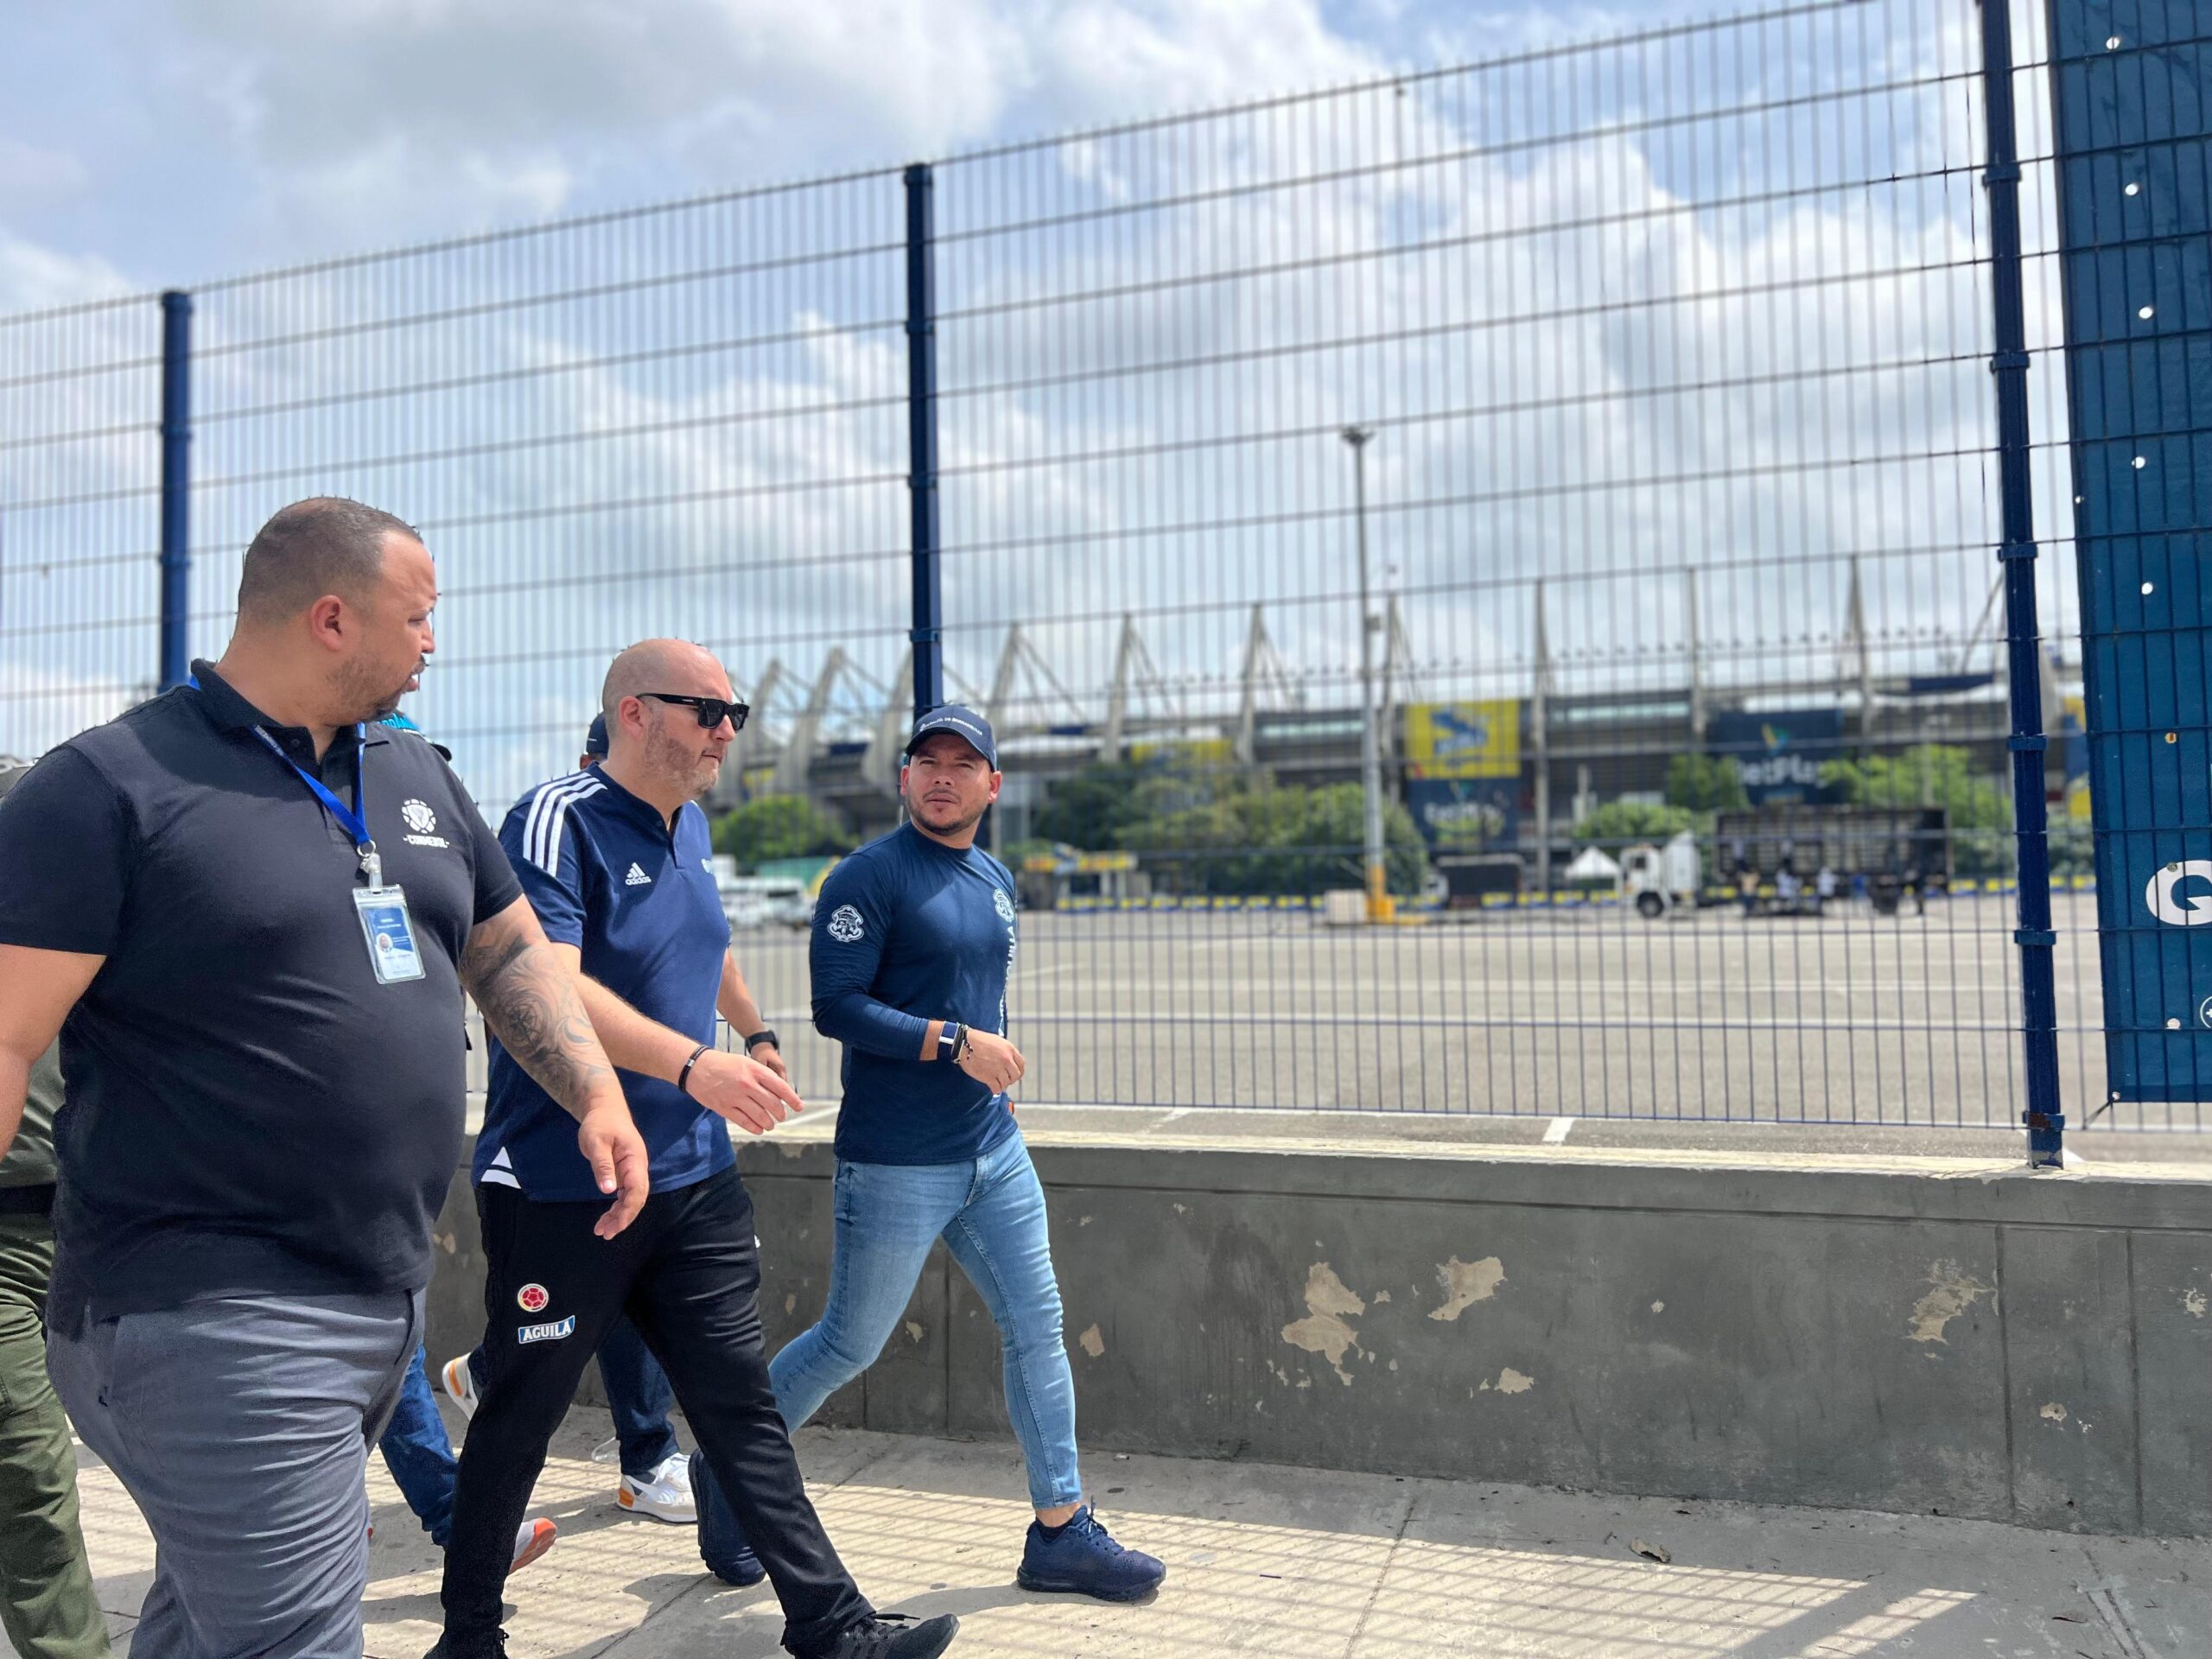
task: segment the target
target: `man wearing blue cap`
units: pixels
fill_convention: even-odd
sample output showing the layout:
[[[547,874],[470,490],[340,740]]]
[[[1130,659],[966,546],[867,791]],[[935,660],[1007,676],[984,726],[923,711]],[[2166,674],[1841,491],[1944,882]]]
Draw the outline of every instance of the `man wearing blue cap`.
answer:
[[[812,1010],[817,1029],[843,1044],[843,1103],[837,1122],[834,1254],[828,1303],[820,1321],[779,1351],[769,1370],[779,1412],[793,1431],[876,1358],[904,1313],[932,1245],[941,1236],[990,1309],[1002,1340],[1006,1406],[1025,1454],[1034,1518],[1017,1576],[1023,1587],[1133,1601],[1154,1591],[1166,1573],[1159,1560],[1118,1546],[1084,1502],[1075,1438],[1074,1399],[1041,1186],[1015,1122],[1008,1092],[1024,1074],[1024,1058],[1007,1036],[1007,982],[1019,940],[1014,884],[1007,868],[974,844],[979,823],[1001,788],[992,729],[974,709],[946,704],[917,722],[900,782],[909,822],[841,861],[823,886],[811,941]],[[719,1576],[747,1577],[742,1533],[697,1459],[702,1554]]]

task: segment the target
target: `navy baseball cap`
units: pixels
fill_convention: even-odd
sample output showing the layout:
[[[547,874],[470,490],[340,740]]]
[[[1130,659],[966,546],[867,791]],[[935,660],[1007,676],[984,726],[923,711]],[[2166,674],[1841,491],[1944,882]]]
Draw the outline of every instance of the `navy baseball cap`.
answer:
[[[981,753],[995,772],[998,769],[995,734],[988,721],[973,709],[959,704],[942,704],[928,712],[917,723],[906,750],[910,756],[926,737],[942,730],[955,733]]]
[[[594,715],[590,722],[584,745],[584,753],[604,760],[609,753],[609,743],[604,712]]]

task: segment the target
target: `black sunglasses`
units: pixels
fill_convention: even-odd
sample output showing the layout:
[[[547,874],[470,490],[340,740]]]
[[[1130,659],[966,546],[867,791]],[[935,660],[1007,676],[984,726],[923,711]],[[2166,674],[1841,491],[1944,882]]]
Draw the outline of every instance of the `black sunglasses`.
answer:
[[[726,718],[732,723],[734,730],[742,730],[750,714],[749,705],[741,701],[679,694],[639,693],[640,696],[650,697],[665,703],[686,707],[695,709],[700,728],[712,730]]]

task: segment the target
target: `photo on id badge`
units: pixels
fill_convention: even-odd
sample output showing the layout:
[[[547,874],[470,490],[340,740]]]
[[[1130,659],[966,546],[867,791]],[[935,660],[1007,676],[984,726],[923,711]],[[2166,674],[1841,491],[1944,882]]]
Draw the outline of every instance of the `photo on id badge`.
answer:
[[[372,969],[381,984],[422,979],[424,970],[412,931],[404,892],[397,886],[357,889],[353,896],[361,919]]]

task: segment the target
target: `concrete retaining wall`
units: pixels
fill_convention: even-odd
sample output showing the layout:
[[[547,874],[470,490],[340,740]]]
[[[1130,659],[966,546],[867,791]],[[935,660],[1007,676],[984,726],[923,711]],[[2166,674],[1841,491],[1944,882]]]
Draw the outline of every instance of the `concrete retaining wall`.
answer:
[[[1933,1512],[2077,1530],[2212,1534],[2212,1184],[2145,1173],[2046,1175],[1919,1162],[1851,1171],[1672,1154],[1598,1157],[1510,1149],[1389,1151],[1094,1143],[1039,1135],[1086,1450],[1135,1450],[1640,1493]],[[884,1358],[824,1411],[826,1422],[960,1437],[1005,1434],[996,1337],[976,1295],[940,1248]],[[818,1312],[828,1273],[831,1157],[824,1145],[747,1144],[740,1154],[761,1222],[771,1344],[792,1336]],[[432,1290],[433,1357],[472,1342],[483,1317],[474,1206],[459,1180],[440,1229],[450,1264]]]

